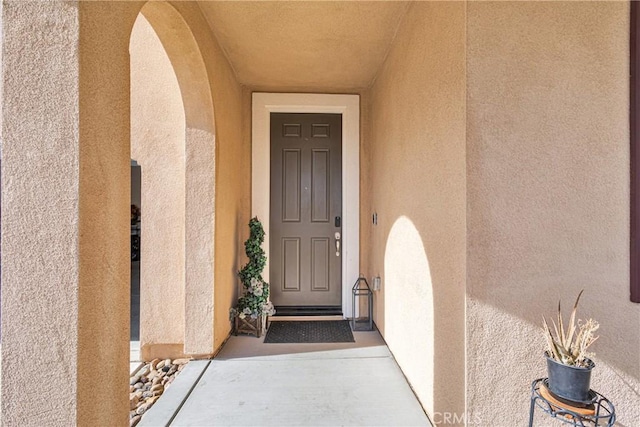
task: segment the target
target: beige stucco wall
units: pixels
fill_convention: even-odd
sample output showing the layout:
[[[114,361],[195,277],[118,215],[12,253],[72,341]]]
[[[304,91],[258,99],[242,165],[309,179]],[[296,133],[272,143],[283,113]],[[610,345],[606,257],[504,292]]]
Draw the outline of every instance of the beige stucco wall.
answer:
[[[629,4],[624,2],[549,2],[531,3],[473,2],[468,4],[468,108],[467,112],[468,186],[468,261],[467,340],[468,405],[473,417],[486,425],[525,425],[528,412],[529,387],[532,380],[546,375],[541,329],[541,315],[551,316],[560,298],[568,310],[580,289],[585,289],[579,314],[600,320],[600,340],[594,344],[597,365],[592,377],[592,387],[609,397],[616,405],[621,425],[637,425],[640,419],[639,306],[629,301],[629,141],[628,106]]]
[[[132,30],[130,47],[131,63],[131,156],[141,166],[142,176],[140,290],[141,298],[140,328],[143,360],[148,358],[149,346],[184,344],[185,230],[185,114],[179,85],[173,68],[160,40],[149,22],[140,13]]]
[[[208,349],[209,354],[215,352],[229,335],[231,325],[228,319],[229,309],[236,301],[237,271],[242,263],[243,243],[248,235],[248,229],[250,197],[250,144],[248,139],[244,137],[246,130],[242,114],[244,108],[242,87],[237,83],[233,71],[218,44],[211,34],[208,23],[204,18],[197,4],[189,2],[176,2],[172,4],[188,24],[199,47],[207,71],[215,115],[215,227],[214,234],[215,270],[213,280],[213,314],[211,326],[213,330],[213,340]]]
[[[128,37],[137,4],[119,3],[106,8],[104,3],[35,2],[5,2],[3,6],[3,96],[2,313],[2,425],[96,425],[127,422],[127,401],[129,289],[128,283],[129,115]],[[47,380],[34,387],[34,379],[45,366],[56,367],[46,374]],[[95,384],[100,384],[101,394],[111,399],[96,399]]]
[[[128,47],[131,28],[140,5],[136,2],[111,4],[107,2],[79,2],[80,42],[78,46],[80,60],[80,123],[79,252],[80,279],[78,289],[78,379],[76,424],[81,425],[95,425],[126,422],[128,377],[130,274],[130,173],[129,62]],[[95,399],[94,386],[97,382],[104,386],[104,393],[113,399]],[[96,365],[107,368],[96,373]],[[56,40],[49,35],[47,39]]]
[[[203,17],[197,14],[188,17],[167,2],[149,2],[140,11],[150,23],[158,36],[175,72],[182,100],[185,118],[184,146],[185,192],[183,201],[185,209],[184,222],[184,299],[181,303],[184,317],[184,344],[154,345],[142,342],[142,354],[145,359],[157,356],[164,357],[181,353],[197,357],[209,355],[213,352],[213,327],[201,327],[213,324],[214,300],[214,286],[215,196],[216,146],[214,112],[210,79],[200,46],[191,27],[197,28]],[[162,304],[162,295],[157,295],[158,303]]]
[[[74,48],[79,35],[77,8],[71,5],[62,8],[49,4],[6,2],[3,6],[3,54],[2,209],[2,425],[19,425],[24,420],[45,418],[31,417],[33,407],[37,407],[55,423],[71,425],[75,423],[74,399],[78,375],[76,363],[78,339],[75,326],[78,320],[78,294],[79,269],[76,251],[78,245],[79,127],[77,116],[79,59]],[[49,398],[43,401],[36,395],[21,401],[13,397],[25,393],[22,380],[26,371],[34,372],[50,363],[68,369],[56,369],[41,389]],[[57,34],[59,43],[46,55],[35,55],[48,44],[43,34],[51,30],[53,25],[50,20],[67,23],[70,28]],[[46,297],[50,304],[29,304],[20,295]],[[42,224],[43,228],[33,233],[33,224]],[[29,31],[32,27],[42,28],[42,32]],[[66,173],[51,174],[51,170],[61,170]],[[41,18],[34,22],[31,13]],[[62,87],[66,89],[62,94],[56,92]],[[48,79],[41,78],[43,72],[47,73]],[[43,255],[40,248],[47,248]]]
[[[147,100],[159,84],[171,80],[169,91],[151,96],[151,116],[140,132],[158,132],[166,138],[169,129],[181,139],[182,181],[172,183],[187,189],[175,195],[183,210],[179,218],[174,215],[168,227],[173,227],[170,238],[175,245],[182,244],[182,254],[165,246],[164,269],[170,269],[173,275],[182,274],[181,281],[173,278],[167,288],[168,292],[152,292],[142,299],[142,357],[146,359],[157,356],[165,357],[183,353],[201,358],[213,354],[229,334],[228,310],[235,301],[236,275],[249,212],[249,142],[244,138],[246,130],[242,119],[242,90],[198,7],[192,3],[148,3],[142,11],[159,37],[155,40],[157,56],[161,55],[163,66],[158,65],[159,58],[141,56],[141,66],[159,71],[161,82],[146,79],[140,91]],[[164,111],[155,111],[160,103],[152,97],[167,97],[172,98],[174,118],[182,107],[182,128],[168,127]],[[150,149],[157,168],[162,171],[156,182],[158,190],[166,186],[159,180],[172,180],[177,176],[157,161],[158,151]],[[151,306],[164,311],[166,295],[177,296],[164,313],[144,312]],[[178,320],[169,325],[156,323],[157,314]],[[140,54],[149,55],[148,49],[136,43],[135,48],[132,38],[132,52],[136,49]],[[155,209],[168,218],[170,213],[160,205]],[[150,336],[144,330],[154,330],[158,335]],[[143,252],[142,277],[145,273],[144,259],[147,255]],[[145,216],[142,223],[152,221]],[[157,127],[156,120],[165,124]],[[143,163],[143,182],[146,170]],[[167,234],[164,228],[158,231]]]
[[[3,59],[2,265],[2,425],[96,425],[127,424],[129,308],[129,212],[130,130],[129,45],[131,30],[142,4],[135,2],[3,2],[3,52],[8,52]],[[176,6],[196,32],[205,52],[206,74],[221,111],[220,152],[216,160],[229,166],[218,180],[226,190],[225,205],[221,210],[221,247],[227,251],[220,264],[220,315],[218,343],[223,341],[229,329],[227,314],[235,288],[235,264],[237,243],[243,239],[238,220],[242,207],[248,205],[248,165],[241,160],[249,157],[241,123],[241,91],[222,53],[218,50],[196,5],[189,3]],[[213,353],[213,274],[205,285],[211,297],[203,307],[210,320],[198,342],[210,343],[206,353]],[[191,142],[206,141],[211,150],[213,125],[203,125],[199,119],[213,116],[211,107],[206,114],[189,115],[194,130],[202,130],[206,137],[185,138]],[[25,387],[33,387],[34,375],[45,367],[56,366],[37,387],[38,393],[25,393]],[[209,213],[213,208],[211,185],[207,183]],[[211,215],[209,241],[213,241],[214,227]]]
[[[363,117],[366,125],[362,145],[362,250],[363,268],[368,278],[380,274],[382,278],[382,290],[375,293],[375,321],[402,369],[430,417],[438,422],[441,412],[464,412],[464,320],[465,242],[465,4],[460,2],[424,2],[411,5],[402,23],[387,59],[370,91],[363,98]],[[378,225],[374,226],[371,219],[372,212],[378,212]]]

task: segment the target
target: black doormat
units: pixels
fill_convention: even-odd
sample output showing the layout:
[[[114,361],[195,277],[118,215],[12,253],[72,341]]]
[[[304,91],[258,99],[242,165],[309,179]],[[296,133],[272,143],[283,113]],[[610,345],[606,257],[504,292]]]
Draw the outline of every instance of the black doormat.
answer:
[[[355,342],[350,326],[349,321],[345,320],[339,321],[275,321],[271,322],[263,343],[324,343]]]

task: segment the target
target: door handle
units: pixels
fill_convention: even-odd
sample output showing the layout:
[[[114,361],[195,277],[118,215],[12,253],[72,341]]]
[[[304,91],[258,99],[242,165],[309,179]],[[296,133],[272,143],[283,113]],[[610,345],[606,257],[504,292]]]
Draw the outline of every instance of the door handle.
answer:
[[[336,232],[334,236],[335,238],[335,244],[336,252],[336,256],[340,256],[340,242],[341,236],[340,232]]]

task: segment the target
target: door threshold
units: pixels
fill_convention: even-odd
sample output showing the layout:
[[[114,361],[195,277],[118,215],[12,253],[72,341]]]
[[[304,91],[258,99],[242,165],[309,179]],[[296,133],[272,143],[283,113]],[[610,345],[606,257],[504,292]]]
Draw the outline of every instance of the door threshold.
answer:
[[[307,315],[295,316],[273,316],[268,318],[270,323],[271,322],[299,321],[340,321],[346,319],[341,315],[315,315],[311,316]]]
[[[303,316],[342,316],[342,306],[276,306],[275,308],[276,312],[274,317]]]

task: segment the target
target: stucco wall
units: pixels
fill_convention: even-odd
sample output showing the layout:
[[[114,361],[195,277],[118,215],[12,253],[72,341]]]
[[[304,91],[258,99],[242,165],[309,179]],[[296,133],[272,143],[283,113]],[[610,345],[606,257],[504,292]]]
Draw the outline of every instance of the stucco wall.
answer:
[[[78,79],[79,59],[74,49],[79,35],[77,8],[71,5],[57,7],[51,4],[8,2],[3,5],[3,57],[2,200],[2,400],[2,426],[20,425],[25,420],[42,421],[29,408],[38,407],[51,423],[71,425],[75,423],[76,364],[78,307],[77,288],[79,275],[76,251],[79,237],[77,220],[79,179]],[[62,368],[54,370],[40,389],[49,397],[44,401],[36,395],[24,393],[24,375],[50,363]],[[70,29],[57,34],[58,45],[49,47],[49,55],[33,54],[48,47],[49,43],[43,35],[53,27],[53,22],[66,23]],[[46,296],[48,304],[27,303]],[[51,170],[61,170],[65,172],[51,175]],[[27,396],[24,400],[15,399],[17,395]]]
[[[98,425],[127,423],[129,291],[130,111],[129,41],[134,22],[143,3],[135,2],[15,2],[3,2],[2,13],[3,32],[2,209],[2,425]],[[248,144],[242,139],[241,90],[199,11],[194,3],[177,4],[202,40],[210,85],[220,111],[220,156],[213,157],[227,166],[219,177],[220,186],[226,191],[220,211],[220,246],[227,252],[215,269],[219,279],[220,304],[217,343],[222,342],[229,330],[227,315],[234,291],[237,242],[243,240],[238,221],[239,211],[248,204]],[[213,353],[213,297],[204,306],[210,321],[199,329],[209,334],[207,353]],[[209,136],[191,141],[210,141],[211,128],[194,122]],[[36,381],[43,369],[47,370],[45,382]],[[210,223],[209,241],[213,241],[213,217]],[[213,295],[213,279],[205,284]],[[211,107],[201,116],[213,116]]]
[[[185,114],[178,82],[170,61],[158,37],[149,22],[140,13],[132,30],[130,47],[131,63],[131,155],[141,167],[142,178],[141,229],[141,302],[140,331],[143,348],[160,344],[182,344],[184,340],[185,232]]]
[[[578,316],[594,318],[600,322],[600,340],[594,344],[597,365],[592,377],[592,386],[615,402],[621,425],[637,425],[640,420],[640,365],[638,357],[640,346],[640,306],[629,302],[629,185],[628,64],[629,4],[624,2],[472,2],[468,4],[468,95],[467,99],[468,161],[468,348],[468,403],[473,419],[480,419],[482,425],[526,425],[530,382],[546,373],[541,315],[552,316],[560,298],[568,310],[581,288],[585,290]]]
[[[130,103],[128,46],[131,28],[140,3],[80,2],[80,45],[74,48],[79,50],[80,64],[80,133],[79,244],[78,248],[80,273],[78,292],[78,372],[76,424],[81,426],[126,422],[128,375],[130,233],[129,229],[130,205],[130,121],[128,108]],[[94,388],[95,383],[102,384],[104,393],[113,399],[95,399]],[[96,373],[96,366],[106,367]]]
[[[438,422],[440,412],[464,412],[464,293],[465,271],[465,57],[465,4],[461,2],[424,2],[411,5],[402,23],[387,59],[370,91],[363,98],[363,118],[367,122],[362,144],[362,202],[363,266],[368,277],[382,275],[382,290],[375,293],[375,321],[402,369],[430,417]],[[372,225],[371,214],[377,211],[378,225]]]
[[[170,5],[165,3],[147,4],[142,12],[150,21],[158,36],[168,57],[163,56],[165,81],[170,74],[172,95],[162,94],[152,96],[170,96],[177,107],[180,95],[186,127],[173,130],[182,137],[182,182],[173,182],[187,189],[178,198],[184,209],[181,218],[173,218],[171,225],[181,220],[182,241],[176,233],[176,242],[183,242],[181,258],[166,259],[164,266],[175,274],[182,272],[181,288],[177,288],[175,278],[169,293],[155,292],[142,302],[141,315],[149,321],[141,327],[143,358],[181,353],[197,356],[212,355],[231,331],[227,312],[235,300],[236,276],[248,219],[250,163],[245,160],[250,157],[249,143],[246,139],[242,113],[242,90],[197,5],[189,2],[177,2]],[[157,315],[144,316],[145,304],[162,308],[166,294],[180,297],[167,310],[168,315],[180,318],[169,328],[165,325],[151,325]],[[145,335],[145,325],[156,330],[166,345],[158,346]],[[145,129],[167,135],[166,128],[154,125]],[[159,69],[152,59],[142,58],[145,67]],[[167,126],[161,112],[152,112],[153,117]],[[172,179],[173,175],[164,168],[162,179]],[[143,95],[148,98],[152,88],[148,86]],[[147,48],[137,47],[145,55],[149,55]],[[147,78],[145,85],[158,85]],[[145,271],[143,252],[142,276]],[[143,223],[150,220],[143,216]],[[170,214],[163,209],[162,215]]]
[[[127,401],[129,289],[128,285],[129,113],[128,40],[137,4],[120,3],[107,7],[105,3],[62,3],[5,2],[3,6],[3,119],[2,292],[2,335],[2,425],[96,425],[127,422]],[[54,367],[43,382],[34,386],[34,379],[45,366]],[[114,398],[96,399],[95,384],[100,384],[101,394]]]
[[[243,113],[246,109],[246,97],[243,105],[243,90],[236,80],[232,69],[209,28],[197,4],[190,2],[176,2],[172,4],[184,18],[188,24],[198,44],[207,70],[215,114],[215,251],[214,293],[213,298],[213,345],[211,352],[216,351],[228,336],[232,326],[228,319],[230,307],[235,303],[237,280],[237,273],[244,257],[243,243],[248,235],[248,225],[250,210],[250,141],[244,137],[246,131]]]

